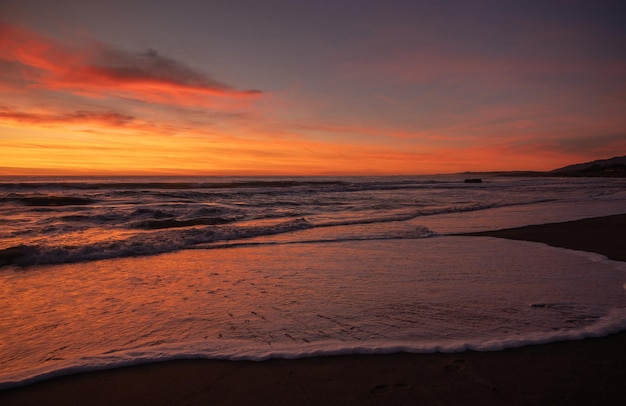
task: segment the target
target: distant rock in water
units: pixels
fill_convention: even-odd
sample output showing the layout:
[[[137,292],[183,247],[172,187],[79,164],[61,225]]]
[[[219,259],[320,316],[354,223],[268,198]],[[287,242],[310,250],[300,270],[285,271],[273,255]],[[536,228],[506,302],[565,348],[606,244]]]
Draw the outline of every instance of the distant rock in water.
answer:
[[[480,178],[468,178],[464,180],[464,183],[482,183],[482,179]]]

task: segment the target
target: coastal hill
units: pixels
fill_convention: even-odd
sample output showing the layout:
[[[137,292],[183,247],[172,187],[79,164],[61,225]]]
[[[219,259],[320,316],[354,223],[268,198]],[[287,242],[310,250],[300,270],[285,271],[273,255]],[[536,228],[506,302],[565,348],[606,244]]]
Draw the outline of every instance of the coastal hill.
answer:
[[[608,159],[598,160],[591,162],[576,164],[553,170],[546,173],[547,176],[563,176],[586,177],[626,177],[626,156],[621,156]]]
[[[626,177],[626,156],[616,157],[589,162],[570,165],[549,171],[506,171],[484,172],[463,172],[458,175],[464,175],[468,180],[479,179],[484,175],[511,177]]]

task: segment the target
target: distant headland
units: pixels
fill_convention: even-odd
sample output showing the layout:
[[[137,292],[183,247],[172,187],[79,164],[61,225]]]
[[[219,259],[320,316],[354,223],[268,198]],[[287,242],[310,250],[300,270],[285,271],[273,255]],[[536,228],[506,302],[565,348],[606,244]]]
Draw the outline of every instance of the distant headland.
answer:
[[[462,174],[478,178],[482,174],[487,174],[497,176],[552,177],[626,177],[626,156],[620,156],[611,158],[570,165],[552,170],[548,171],[506,171],[484,172],[464,172]]]
[[[553,170],[547,173],[550,176],[563,176],[586,177],[626,177],[626,156],[620,156],[602,160],[598,160],[591,162],[576,164]]]

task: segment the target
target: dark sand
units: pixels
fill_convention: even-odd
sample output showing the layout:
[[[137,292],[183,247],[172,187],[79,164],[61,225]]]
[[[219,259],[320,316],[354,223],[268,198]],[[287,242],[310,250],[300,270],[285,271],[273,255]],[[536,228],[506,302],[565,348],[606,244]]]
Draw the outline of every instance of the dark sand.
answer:
[[[558,247],[599,253],[613,260],[626,261],[626,214],[592,218],[560,223],[553,223],[492,231],[462,234],[474,236],[488,236],[518,240],[541,242]]]
[[[174,361],[64,377],[0,392],[0,405],[89,404],[169,405],[224,404],[325,405],[332,404],[355,405],[381,404],[462,405],[622,405],[626,400],[626,331],[609,337],[531,346],[498,352],[468,352],[453,354],[406,354],[326,357],[295,360],[274,360],[263,362],[239,362],[200,360]],[[626,214],[557,224],[550,224],[475,234],[542,242],[561,247],[597,252],[614,259],[626,261]]]

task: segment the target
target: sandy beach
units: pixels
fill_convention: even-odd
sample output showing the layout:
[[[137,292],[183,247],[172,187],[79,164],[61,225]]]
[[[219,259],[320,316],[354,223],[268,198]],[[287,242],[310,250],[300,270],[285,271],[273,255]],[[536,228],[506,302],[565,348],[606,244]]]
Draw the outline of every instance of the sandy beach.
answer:
[[[0,392],[0,405],[16,405],[134,404],[139,405],[255,404],[449,404],[455,405],[488,404],[602,405],[621,404],[626,397],[626,388],[623,383],[626,375],[626,332],[607,337],[531,346],[497,352],[468,352],[447,354],[407,354],[342,356],[289,360],[273,360],[264,362],[191,360],[167,362],[68,376]],[[626,261],[626,214],[561,223],[549,224],[471,234],[476,235],[542,242],[554,246],[599,253],[615,260]]]

